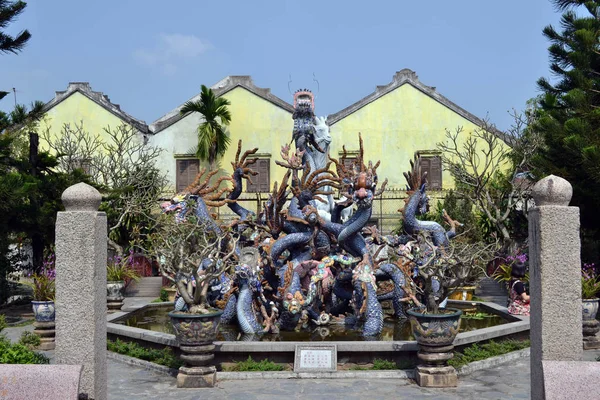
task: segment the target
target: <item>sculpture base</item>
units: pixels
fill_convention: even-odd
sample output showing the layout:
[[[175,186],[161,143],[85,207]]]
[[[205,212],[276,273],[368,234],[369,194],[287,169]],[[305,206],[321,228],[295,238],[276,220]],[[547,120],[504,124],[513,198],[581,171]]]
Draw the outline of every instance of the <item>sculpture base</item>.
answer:
[[[116,301],[110,301],[110,299],[107,303],[107,307],[109,311],[120,311],[123,305],[124,304],[122,300]]]
[[[456,387],[458,382],[457,373],[454,367],[450,366],[417,366],[415,373],[415,379],[418,385],[422,387],[433,387],[437,388],[448,387]]]
[[[216,369],[213,365],[208,367],[181,367],[177,376],[177,388],[193,388],[214,387],[217,381],[216,373]]]

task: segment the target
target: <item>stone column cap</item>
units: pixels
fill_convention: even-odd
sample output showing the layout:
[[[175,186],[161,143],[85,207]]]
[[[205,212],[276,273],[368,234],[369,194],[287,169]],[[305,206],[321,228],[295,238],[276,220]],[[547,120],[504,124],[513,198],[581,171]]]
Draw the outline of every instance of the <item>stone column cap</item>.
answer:
[[[571,184],[563,178],[553,175],[549,175],[536,183],[532,189],[532,195],[536,206],[568,206],[571,200],[573,192]]]
[[[97,211],[101,203],[102,197],[99,191],[93,187],[83,182],[81,182],[67,188],[62,194],[61,199],[66,211]]]

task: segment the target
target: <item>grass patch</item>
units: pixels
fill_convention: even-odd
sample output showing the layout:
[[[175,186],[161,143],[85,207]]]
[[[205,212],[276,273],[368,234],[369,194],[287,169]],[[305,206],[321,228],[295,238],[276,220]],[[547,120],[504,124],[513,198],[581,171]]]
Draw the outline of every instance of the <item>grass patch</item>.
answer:
[[[247,360],[238,362],[234,366],[228,367],[226,371],[252,372],[261,371],[283,371],[284,367],[269,360],[254,361],[250,355]]]
[[[0,364],[49,364],[49,359],[42,354],[33,351],[21,343],[12,344],[11,341],[4,336],[0,335]]]
[[[148,349],[134,342],[126,342],[118,339],[115,341],[107,340],[107,349],[114,352],[136,358],[144,360],[176,369],[183,365],[183,362],[176,358],[171,348],[167,347],[161,350],[155,349]]]
[[[483,345],[475,344],[463,349],[462,352],[455,352],[454,357],[448,361],[448,364],[456,368],[459,368],[469,363],[505,354],[510,352],[519,350],[530,347],[530,340],[519,341],[515,340],[508,340],[500,342],[491,341]]]
[[[387,360],[377,358],[373,360],[373,365],[368,367],[359,366],[359,365],[352,366],[349,370],[395,370],[404,369],[403,366],[398,366],[395,362]]]
[[[6,329],[7,325],[6,320],[4,315],[0,315],[0,333],[5,327]]]

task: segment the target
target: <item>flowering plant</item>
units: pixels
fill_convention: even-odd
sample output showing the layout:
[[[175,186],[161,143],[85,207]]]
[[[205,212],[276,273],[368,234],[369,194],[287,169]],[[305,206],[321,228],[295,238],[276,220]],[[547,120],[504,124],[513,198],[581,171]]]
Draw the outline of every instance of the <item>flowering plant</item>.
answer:
[[[34,301],[54,301],[55,295],[55,256],[52,251],[43,262],[43,266],[40,271],[31,275],[32,281],[29,285],[33,290],[33,297]]]
[[[505,258],[505,263],[501,264],[493,274],[492,278],[497,281],[506,283],[507,286],[512,279],[512,265],[517,262],[524,263],[528,262],[528,257],[526,253],[519,253],[521,254],[512,255]],[[529,273],[527,272],[524,277],[520,279],[522,282],[527,283],[529,282]]]
[[[581,271],[582,273],[582,299],[593,299],[597,298],[597,294],[600,290],[600,276],[597,275],[595,264],[593,263],[584,263]]]
[[[140,275],[134,268],[134,254],[133,249],[130,249],[128,255],[123,257],[119,256],[118,255],[108,259],[107,270],[107,281],[129,281],[131,280],[136,281],[140,281]]]

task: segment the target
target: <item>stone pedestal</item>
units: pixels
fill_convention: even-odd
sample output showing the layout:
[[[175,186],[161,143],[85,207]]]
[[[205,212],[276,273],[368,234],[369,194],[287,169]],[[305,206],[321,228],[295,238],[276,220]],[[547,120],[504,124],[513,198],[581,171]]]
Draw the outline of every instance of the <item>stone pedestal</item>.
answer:
[[[41,345],[37,348],[40,350],[55,350],[55,322],[37,322],[37,321],[33,323],[34,329],[34,333],[40,337]]]
[[[57,214],[56,227],[56,362],[60,364],[83,365],[83,371],[80,382],[80,389],[82,393],[95,400],[107,400],[107,364],[106,359],[107,321],[106,317],[107,299],[107,222],[105,213],[97,211],[101,202],[101,195],[96,189],[84,183],[79,183],[66,189],[61,198],[66,210]]]
[[[600,349],[600,339],[597,335],[600,330],[600,322],[595,319],[590,320],[582,320],[583,345],[583,350],[596,349]]]
[[[419,345],[419,350],[417,355],[420,363],[415,372],[415,379],[418,385],[424,387],[457,387],[457,373],[455,368],[447,365],[447,361],[453,358],[454,345],[442,346],[429,346]]]
[[[210,364],[214,358],[214,344],[203,344],[196,346],[183,345],[179,347],[182,352],[180,359],[185,362],[185,366],[180,367],[177,377],[177,388],[213,387],[217,381],[216,376],[216,368]]]

